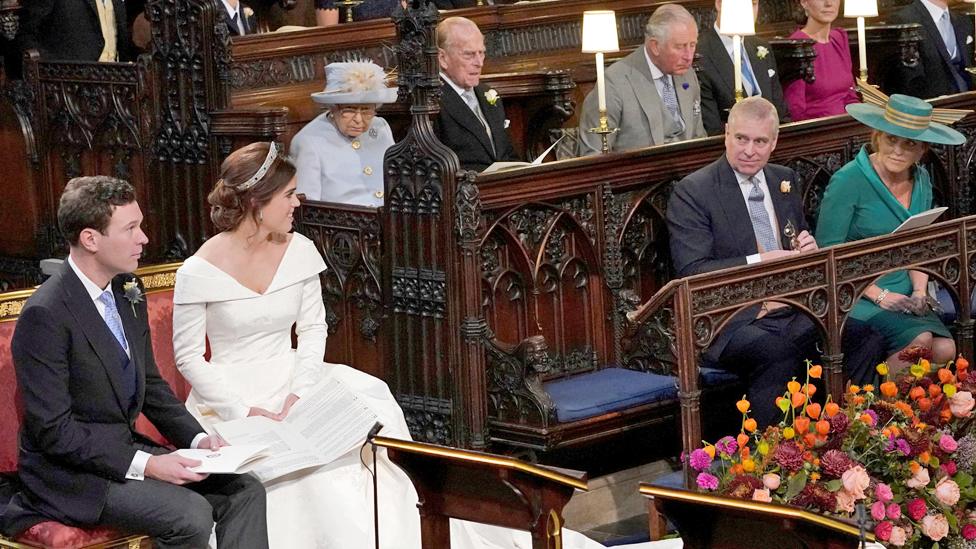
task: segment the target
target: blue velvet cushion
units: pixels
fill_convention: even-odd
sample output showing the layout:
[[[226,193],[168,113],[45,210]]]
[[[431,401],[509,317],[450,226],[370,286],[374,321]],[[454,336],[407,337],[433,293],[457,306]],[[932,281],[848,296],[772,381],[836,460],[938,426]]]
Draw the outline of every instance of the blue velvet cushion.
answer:
[[[676,398],[677,394],[676,381],[674,377],[613,367],[556,380],[544,384],[546,390],[554,401],[558,420],[562,422],[570,422],[653,402]]]

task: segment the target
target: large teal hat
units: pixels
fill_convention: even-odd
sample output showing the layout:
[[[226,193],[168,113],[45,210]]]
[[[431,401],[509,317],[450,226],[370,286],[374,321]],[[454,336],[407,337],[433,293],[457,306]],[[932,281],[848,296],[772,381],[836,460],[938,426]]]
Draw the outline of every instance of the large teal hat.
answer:
[[[870,104],[860,103],[847,105],[846,110],[855,119],[871,128],[900,137],[929,143],[947,145],[959,145],[965,142],[963,134],[943,124],[933,121],[933,108],[930,103],[911,96],[895,94],[888,98],[884,108]]]

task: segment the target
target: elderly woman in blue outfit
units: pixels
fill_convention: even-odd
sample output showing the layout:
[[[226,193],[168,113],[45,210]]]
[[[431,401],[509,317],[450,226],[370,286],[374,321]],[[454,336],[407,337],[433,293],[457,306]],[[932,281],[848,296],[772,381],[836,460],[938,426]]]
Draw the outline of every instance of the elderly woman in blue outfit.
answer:
[[[305,194],[305,199],[375,207],[383,205],[383,160],[385,152],[394,142],[389,125],[383,118],[375,116],[378,105],[397,101],[397,89],[386,86],[386,75],[381,67],[368,61],[350,62],[334,62],[326,66],[326,90],[311,95],[314,101],[327,107],[326,111],[301,129],[292,140],[291,147],[297,170],[297,192]]]

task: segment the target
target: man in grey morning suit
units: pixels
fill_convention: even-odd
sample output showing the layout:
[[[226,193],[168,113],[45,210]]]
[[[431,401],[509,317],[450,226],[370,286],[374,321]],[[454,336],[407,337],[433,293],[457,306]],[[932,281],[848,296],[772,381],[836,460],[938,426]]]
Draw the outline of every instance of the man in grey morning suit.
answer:
[[[628,150],[706,136],[702,121],[699,83],[692,67],[698,35],[697,26],[691,14],[679,5],[663,4],[651,15],[645,28],[645,42],[632,53],[609,67],[606,72],[606,92],[607,114],[610,126],[620,130],[609,137],[610,149],[614,151]],[[602,151],[601,136],[588,131],[598,125],[599,119],[597,91],[595,87],[587,96],[582,107],[579,129],[581,154],[593,154]]]

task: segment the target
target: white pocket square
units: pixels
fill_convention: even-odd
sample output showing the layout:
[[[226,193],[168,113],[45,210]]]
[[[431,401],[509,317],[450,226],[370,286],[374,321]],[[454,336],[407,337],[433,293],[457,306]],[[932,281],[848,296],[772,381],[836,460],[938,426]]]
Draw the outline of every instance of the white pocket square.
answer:
[[[505,119],[504,122],[503,127],[506,129],[508,129],[510,125],[511,122],[510,119]]]
[[[768,69],[768,75],[771,79],[772,78],[775,76],[776,72],[774,69]]]
[[[966,44],[972,44],[974,40],[973,36],[971,35],[967,35],[966,42]]]

